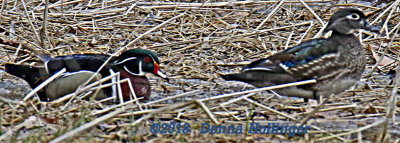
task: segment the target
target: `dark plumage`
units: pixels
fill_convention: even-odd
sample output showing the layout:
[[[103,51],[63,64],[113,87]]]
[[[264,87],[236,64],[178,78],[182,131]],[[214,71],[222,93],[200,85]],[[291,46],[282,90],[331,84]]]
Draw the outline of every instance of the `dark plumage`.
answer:
[[[46,79],[60,70],[66,68],[67,73],[56,79],[49,84],[42,90],[38,94],[42,101],[51,101],[67,94],[75,91],[80,85],[88,80],[102,65],[109,57],[108,55],[96,54],[75,54],[77,55],[61,56],[53,58],[46,56],[41,56],[44,61],[45,65],[44,67],[34,67],[26,65],[5,64],[6,72],[21,78],[27,81],[32,88],[36,87]],[[145,77],[145,73],[152,73],[160,77],[167,79],[167,76],[159,69],[159,60],[156,54],[144,49],[137,48],[125,51],[120,55],[111,59],[95,77],[89,83],[95,82],[103,77],[109,76],[113,72],[120,72],[120,79],[130,78],[133,89],[137,97],[143,97],[146,99],[151,95],[151,89],[149,80]],[[103,89],[95,96],[99,99],[115,95],[117,94],[117,87],[116,85]],[[131,99],[129,84],[126,82],[121,84],[123,99],[126,100]]]
[[[226,80],[233,80],[245,82],[253,85],[257,87],[262,87],[299,81],[311,79],[316,79],[318,83],[306,85],[281,89],[275,90],[280,94],[288,96],[302,97],[307,99],[312,98],[318,98],[322,95],[327,95],[341,93],[353,85],[357,81],[359,81],[364,70],[366,62],[364,51],[358,38],[353,35],[353,32],[361,28],[367,28],[368,24],[365,20],[365,15],[360,11],[356,9],[343,9],[333,14],[329,22],[325,31],[332,31],[332,35],[326,39],[323,38],[306,41],[298,45],[275,54],[265,59],[255,61],[243,68],[241,72],[235,74],[221,75]]]

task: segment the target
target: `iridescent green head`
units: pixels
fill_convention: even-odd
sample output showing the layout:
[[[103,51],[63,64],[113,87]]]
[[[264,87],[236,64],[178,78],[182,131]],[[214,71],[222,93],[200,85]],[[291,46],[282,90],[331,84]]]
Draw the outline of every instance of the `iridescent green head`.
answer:
[[[167,76],[162,71],[159,67],[160,62],[157,55],[149,50],[138,48],[135,49],[131,49],[124,52],[113,61],[113,64],[118,67],[125,70],[129,73],[133,75],[140,76],[144,76],[145,72],[152,73],[160,77],[167,79]]]

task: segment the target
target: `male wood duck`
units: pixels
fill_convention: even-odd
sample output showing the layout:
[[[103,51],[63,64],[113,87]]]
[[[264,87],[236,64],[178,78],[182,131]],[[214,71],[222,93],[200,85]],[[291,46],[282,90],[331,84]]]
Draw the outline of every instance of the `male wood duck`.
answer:
[[[242,69],[240,73],[221,75],[226,80],[233,80],[245,82],[253,85],[257,87],[262,87],[293,82],[311,79],[316,79],[317,83],[275,90],[280,94],[288,96],[301,97],[305,99],[318,99],[322,96],[327,96],[340,93],[344,91],[359,81],[364,70],[366,62],[363,48],[358,38],[353,35],[354,31],[362,28],[367,30],[369,25],[364,14],[360,10],[348,8],[349,9],[343,9],[333,14],[324,32],[332,31],[331,36],[326,39],[322,38],[309,40],[298,45],[275,54],[265,59],[261,59],[253,62]]]
[[[46,56],[42,56],[44,61],[44,67],[34,67],[26,65],[5,64],[6,72],[26,80],[31,87],[34,88],[38,86],[42,82],[61,69],[66,68],[67,72],[47,85],[44,89],[37,93],[43,101],[51,101],[67,94],[75,91],[80,85],[88,80],[102,65],[109,57],[109,55],[97,54],[74,54],[76,55],[60,56],[53,58]],[[89,83],[94,82],[113,73],[120,72],[120,79],[129,78],[133,87],[133,89],[137,97],[143,97],[147,100],[151,93],[150,82],[144,73],[152,73],[160,77],[168,80],[167,76],[162,71],[159,67],[160,62],[156,54],[150,51],[139,48],[135,49],[131,49],[124,52],[120,55],[111,59],[110,61]],[[96,95],[96,99],[100,99],[118,94],[116,93],[117,87],[113,86],[102,90]],[[121,84],[123,99],[127,100],[131,99],[129,84],[126,82]]]

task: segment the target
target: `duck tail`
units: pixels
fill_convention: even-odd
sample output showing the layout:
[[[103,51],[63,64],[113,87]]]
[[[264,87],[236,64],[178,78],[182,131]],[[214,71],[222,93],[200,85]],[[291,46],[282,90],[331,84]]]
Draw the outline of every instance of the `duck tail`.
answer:
[[[25,65],[18,65],[10,63],[6,63],[5,66],[5,71],[10,74],[24,79],[26,80],[27,74],[31,73],[33,72],[29,72],[27,71],[31,71],[29,66]]]
[[[6,72],[11,74],[17,76],[18,67],[19,66],[11,63],[5,63],[4,67],[5,65],[5,70]]]
[[[220,75],[223,79],[228,80],[236,80],[240,81],[242,79],[236,74],[229,74],[225,75]]]
[[[37,57],[38,57],[45,63],[49,61],[52,57],[48,55],[43,53],[39,53],[38,55],[37,53]]]
[[[251,82],[258,81],[260,77],[256,77],[258,76],[251,74],[253,73],[243,72],[241,73],[236,73],[232,74],[220,75],[223,79],[228,80],[240,81],[245,82]]]
[[[18,65],[11,63],[6,63],[5,66],[5,71],[10,74],[18,77],[23,79],[28,82],[29,86],[30,84],[32,88],[34,88],[38,81],[41,80],[43,79],[41,78],[46,78],[50,75],[46,74],[46,73],[44,68],[39,67],[35,67],[27,65]]]

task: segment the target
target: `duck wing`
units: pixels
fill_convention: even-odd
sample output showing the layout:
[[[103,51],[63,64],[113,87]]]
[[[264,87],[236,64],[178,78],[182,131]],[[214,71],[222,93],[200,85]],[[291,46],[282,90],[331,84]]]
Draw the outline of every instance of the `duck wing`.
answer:
[[[303,76],[305,72],[310,74],[315,71],[325,68],[324,63],[331,63],[337,56],[338,47],[333,46],[329,46],[330,41],[326,39],[314,39],[302,43],[292,48],[287,49],[283,51],[273,55],[265,59],[261,59],[253,62],[248,65],[242,69],[242,72],[251,71],[263,71],[271,73],[282,73],[297,75],[299,74]]]
[[[44,61],[46,70],[51,74],[53,74],[58,71],[64,68],[66,68],[67,73],[68,72],[75,72],[84,70],[96,72],[104,63],[109,57],[109,55],[99,54],[78,54],[74,55],[60,56],[54,58],[50,58],[46,61]],[[101,74],[104,76],[109,75],[109,69],[111,69],[111,67],[107,65],[101,70]]]

